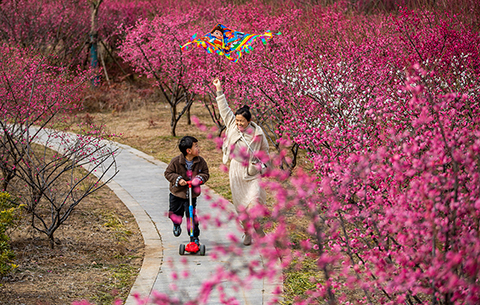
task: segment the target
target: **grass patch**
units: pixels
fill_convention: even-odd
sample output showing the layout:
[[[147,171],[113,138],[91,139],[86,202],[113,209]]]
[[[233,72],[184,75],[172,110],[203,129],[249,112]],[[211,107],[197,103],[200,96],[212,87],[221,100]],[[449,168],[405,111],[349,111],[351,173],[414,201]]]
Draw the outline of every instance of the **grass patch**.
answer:
[[[284,298],[281,304],[286,305],[293,304],[295,300],[295,296],[305,296],[306,292],[310,290],[317,290],[317,284],[321,284],[322,280],[317,270],[318,269],[317,264],[315,259],[306,257],[303,261],[297,259],[293,261],[289,269],[284,272],[285,277],[284,284]]]
[[[119,299],[119,292],[122,288],[126,286],[131,285],[131,279],[138,271],[136,268],[126,264],[122,264],[118,265],[110,265],[105,268],[108,269],[112,277],[107,281],[98,284],[99,288],[99,293],[91,298],[96,304],[101,305],[109,305],[113,304],[116,299]]]
[[[118,216],[112,213],[105,213],[101,215],[105,220],[105,224],[104,222],[103,226],[114,232],[117,239],[119,241],[125,242],[128,241],[128,236],[132,236],[130,235],[134,234],[123,225],[122,220],[120,220]]]

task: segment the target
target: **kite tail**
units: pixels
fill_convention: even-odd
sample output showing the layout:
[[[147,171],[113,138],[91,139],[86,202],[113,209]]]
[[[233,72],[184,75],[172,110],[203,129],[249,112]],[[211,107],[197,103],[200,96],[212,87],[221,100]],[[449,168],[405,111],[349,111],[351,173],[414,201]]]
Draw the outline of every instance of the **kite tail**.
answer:
[[[193,49],[193,47],[191,47],[192,44],[193,43],[190,42],[186,43],[186,44],[182,46],[183,45],[180,45],[181,49],[181,51],[186,53],[192,51]]]
[[[241,56],[241,52],[239,51],[238,51],[234,53],[233,54],[236,54],[236,56],[232,56],[232,54],[232,53],[230,54],[224,53],[226,54],[224,54],[226,58],[230,61],[234,62],[235,64],[238,61]]]
[[[182,51],[186,53],[187,52],[189,52],[193,50],[193,47],[189,47],[195,42],[195,38],[197,37],[197,33],[196,33],[188,40],[190,41],[185,44],[186,45],[180,46]],[[198,46],[198,43],[197,44]]]
[[[269,31],[266,32],[262,34],[253,34],[249,35],[243,39],[243,41],[236,47],[236,51],[229,54],[225,53],[225,57],[229,60],[235,63],[238,61],[244,52],[248,54],[253,50],[253,45],[257,39],[259,39],[265,44],[271,39],[273,38],[273,34]],[[282,34],[280,32],[276,34],[278,35]],[[235,53],[235,56],[230,55]]]
[[[273,34],[268,31],[262,34],[252,35],[247,36],[241,43],[238,48],[243,52],[249,53],[253,49],[252,46],[255,41],[260,38],[263,43],[264,44],[273,37]]]

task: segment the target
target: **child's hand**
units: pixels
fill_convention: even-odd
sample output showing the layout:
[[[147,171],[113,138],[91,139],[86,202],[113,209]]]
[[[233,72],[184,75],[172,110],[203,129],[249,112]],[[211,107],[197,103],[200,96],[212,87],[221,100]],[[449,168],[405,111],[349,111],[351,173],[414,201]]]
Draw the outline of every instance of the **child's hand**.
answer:
[[[181,180],[177,183],[181,186],[186,186],[187,184],[187,182],[183,179],[179,179]]]
[[[219,78],[215,78],[213,81],[214,86],[216,87],[217,91],[222,91],[222,86]]]
[[[192,181],[192,186],[200,186],[202,184],[202,180],[195,177]]]

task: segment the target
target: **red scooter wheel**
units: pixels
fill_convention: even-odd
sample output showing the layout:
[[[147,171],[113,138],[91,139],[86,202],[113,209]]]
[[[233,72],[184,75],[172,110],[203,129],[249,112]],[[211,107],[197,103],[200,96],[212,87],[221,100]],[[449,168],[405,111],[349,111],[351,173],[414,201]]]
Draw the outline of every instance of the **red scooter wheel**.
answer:
[[[179,253],[180,255],[184,255],[185,253],[185,244],[180,244],[179,249]]]

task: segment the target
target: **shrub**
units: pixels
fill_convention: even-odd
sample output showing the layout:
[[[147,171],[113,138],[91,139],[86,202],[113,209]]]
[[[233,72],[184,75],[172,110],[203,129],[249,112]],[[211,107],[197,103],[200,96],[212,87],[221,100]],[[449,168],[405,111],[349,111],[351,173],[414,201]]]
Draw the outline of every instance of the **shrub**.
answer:
[[[4,192],[0,192],[0,275],[5,275],[17,267],[13,262],[15,256],[13,251],[11,250],[9,242],[9,238],[6,232],[8,228],[12,226],[17,218],[19,206],[17,207],[13,201],[9,193]]]

